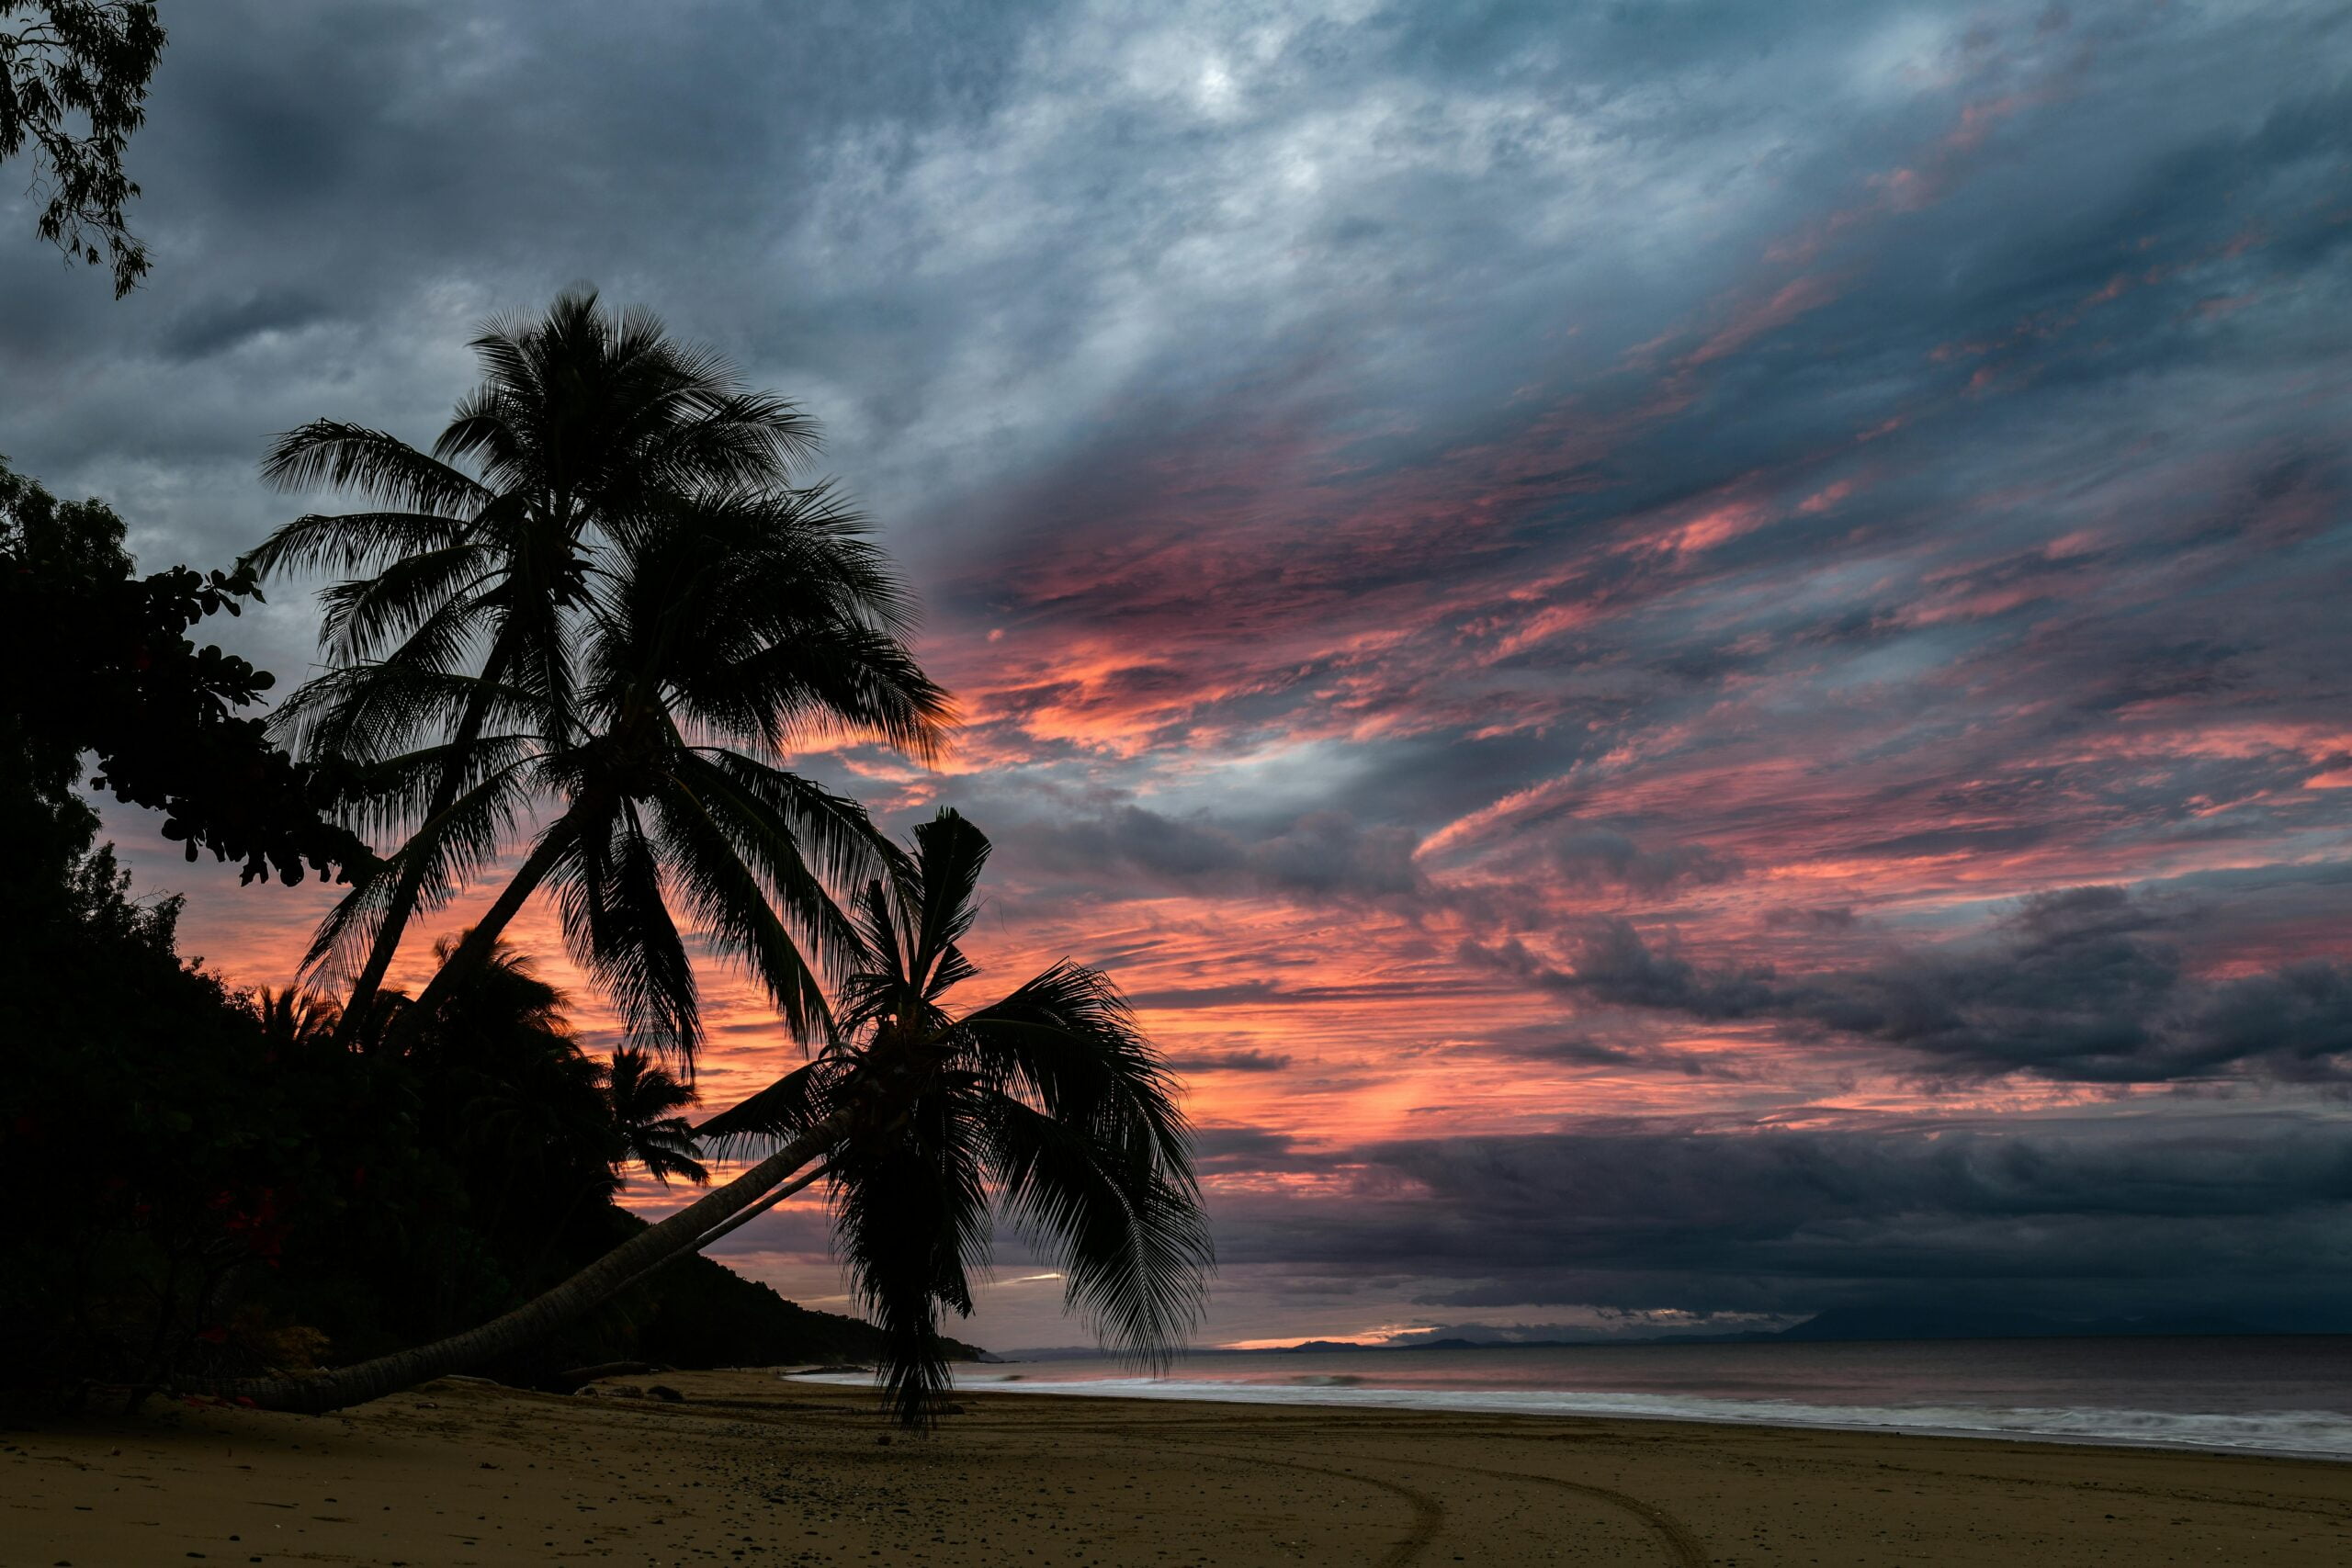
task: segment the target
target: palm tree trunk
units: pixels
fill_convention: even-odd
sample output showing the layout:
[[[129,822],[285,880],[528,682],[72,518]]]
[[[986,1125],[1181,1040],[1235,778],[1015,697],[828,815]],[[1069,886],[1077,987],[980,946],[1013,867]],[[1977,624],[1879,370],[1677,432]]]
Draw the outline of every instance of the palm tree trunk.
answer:
[[[624,1289],[640,1282],[687,1256],[702,1251],[713,1243],[817,1181],[829,1173],[830,1166],[819,1166],[779,1186],[757,1201],[751,1203],[696,1238],[691,1249],[681,1249],[653,1262],[627,1282]]]
[[[418,998],[413,1014],[420,1020],[432,1018],[435,1008],[462,982],[480,970],[492,954],[503,931],[540,886],[577,837],[576,807],[549,828],[488,912],[467,933]]]
[[[414,853],[420,840],[455,803],[464,784],[461,766],[464,751],[478,739],[489,710],[489,690],[502,681],[510,658],[509,631],[503,627],[477,678],[481,684],[469,699],[452,744],[451,753],[417,833],[411,839],[398,881],[363,967],[345,1004],[340,1032],[348,1038],[380,988],[421,895],[425,870],[424,857]]]
[[[320,1414],[359,1404],[512,1354],[596,1307],[658,1265],[698,1247],[740,1211],[758,1203],[775,1186],[825,1152],[849,1125],[851,1112],[839,1111],[727,1184],[642,1232],[539,1297],[486,1324],[429,1344],[324,1372],[203,1383],[193,1389],[269,1409]]]
[[[403,860],[399,878],[362,970],[344,1004],[341,1032],[347,1035],[355,1032],[380,988],[398,949],[408,920],[421,895],[424,872],[423,857]],[[454,802],[456,779],[452,777],[436,792],[427,820],[441,814]],[[407,847],[413,855],[418,845],[413,837]]]

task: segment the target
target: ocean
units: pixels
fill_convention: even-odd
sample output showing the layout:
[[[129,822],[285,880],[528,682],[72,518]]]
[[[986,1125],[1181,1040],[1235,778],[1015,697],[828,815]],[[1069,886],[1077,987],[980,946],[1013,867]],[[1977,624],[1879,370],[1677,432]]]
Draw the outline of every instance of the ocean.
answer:
[[[1142,1377],[1111,1360],[1060,1359],[956,1369],[958,1386],[979,1391],[1542,1415],[1641,1417],[2180,1447],[2352,1460],[2352,1336],[1594,1346],[1270,1353],[1195,1352],[1165,1377]]]

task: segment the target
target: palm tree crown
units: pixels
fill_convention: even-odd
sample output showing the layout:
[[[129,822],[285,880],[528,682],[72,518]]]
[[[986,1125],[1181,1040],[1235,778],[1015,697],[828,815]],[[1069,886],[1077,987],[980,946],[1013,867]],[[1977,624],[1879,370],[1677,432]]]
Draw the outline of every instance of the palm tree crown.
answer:
[[[708,1169],[695,1158],[697,1141],[693,1128],[681,1112],[697,1101],[695,1092],[653,1063],[645,1053],[627,1046],[616,1052],[605,1070],[604,1085],[618,1156],[615,1167],[635,1164],[664,1187],[674,1178],[697,1185],[708,1183]]]
[[[459,806],[479,799],[484,834],[513,819],[498,792],[547,792],[562,803],[496,901],[419,999],[425,1006],[476,965],[523,904],[543,887],[555,897],[571,953],[618,1010],[632,1038],[692,1062],[701,1033],[695,978],[673,901],[712,944],[757,978],[796,1034],[823,1031],[829,1013],[820,970],[854,962],[857,933],[830,892],[892,854],[859,806],[771,761],[815,733],[852,727],[922,756],[933,748],[947,705],[903,646],[904,600],[883,556],[865,541],[863,522],[823,489],[721,494],[664,506],[608,553],[576,630],[578,693],[570,731],[490,737],[513,750]]]
[[[592,291],[573,289],[537,320],[494,320],[473,343],[486,376],[428,453],[358,424],[318,421],[281,438],[264,472],[288,488],[332,482],[368,494],[375,510],[298,519],[248,558],[262,570],[322,568],[363,573],[329,590],[321,641],[330,667],[288,702],[279,720],[308,753],[362,763],[368,782],[346,805],[354,826],[406,839],[323,922],[306,962],[356,976],[345,1027],[362,1027],[412,915],[443,906],[496,854],[539,800],[552,794],[567,805],[548,853],[451,957],[460,970],[479,966],[521,901],[551,878],[575,953],[646,1042],[690,1058],[698,1037],[692,979],[662,897],[671,878],[698,921],[764,981],[797,1030],[820,1023],[824,1007],[798,943],[813,941],[821,958],[841,950],[843,923],[819,874],[857,874],[886,851],[855,807],[723,741],[735,739],[770,755],[817,733],[868,735],[923,756],[938,746],[948,705],[903,647],[910,611],[898,581],[829,489],[791,482],[816,441],[813,425],[785,399],[746,389],[723,360],[673,341],[650,314],[604,310]],[[679,819],[681,795],[715,770],[752,806],[710,807],[701,829]],[[660,756],[679,759],[695,779],[656,800]],[[775,894],[790,923],[748,912],[752,889]]]
[[[1065,960],[992,1004],[957,1016],[946,1010],[945,993],[978,973],[959,947],[976,914],[972,899],[989,845],[978,829],[950,809],[915,829],[913,852],[887,878],[868,881],[854,902],[862,960],[842,987],[838,1040],[808,1065],[701,1126],[706,1140],[775,1141],[843,1124],[825,1156],[838,1248],[865,1305],[887,1336],[886,1396],[902,1422],[925,1423],[950,1382],[939,1336],[942,1309],[970,1314],[972,1271],[986,1265],[992,1211],[1001,1211],[1055,1259],[1064,1276],[1067,1304],[1091,1318],[1109,1347],[1160,1365],[1195,1325],[1213,1254],[1173,1077],[1105,976]]]

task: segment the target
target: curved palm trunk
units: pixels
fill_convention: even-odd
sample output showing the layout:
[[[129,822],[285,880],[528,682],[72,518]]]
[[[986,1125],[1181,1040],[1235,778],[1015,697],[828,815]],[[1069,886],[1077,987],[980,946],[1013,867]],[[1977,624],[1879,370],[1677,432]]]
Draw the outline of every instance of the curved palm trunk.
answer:
[[[825,1177],[830,1167],[820,1166],[787,1181],[695,1239],[692,1247],[673,1252],[647,1266],[627,1282],[623,1289],[640,1282],[687,1256],[702,1251],[713,1243]]]
[[[701,1247],[729,1228],[741,1211],[760,1204],[773,1188],[829,1148],[849,1125],[850,1112],[843,1110],[695,1203],[640,1233],[541,1296],[486,1324],[435,1342],[324,1372],[203,1383],[200,1391],[276,1410],[319,1414],[359,1404],[512,1354],[588,1312],[660,1265]]]

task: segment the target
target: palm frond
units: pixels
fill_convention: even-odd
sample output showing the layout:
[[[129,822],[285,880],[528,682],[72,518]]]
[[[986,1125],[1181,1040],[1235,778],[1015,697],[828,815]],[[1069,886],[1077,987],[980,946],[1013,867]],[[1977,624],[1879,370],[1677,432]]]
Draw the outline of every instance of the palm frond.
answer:
[[[726,1111],[705,1120],[695,1129],[698,1138],[720,1157],[731,1157],[750,1148],[782,1145],[818,1127],[841,1101],[849,1064],[839,1055],[825,1055],[799,1066]]]
[[[1044,1113],[1009,1096],[997,1096],[988,1122],[993,1140],[989,1162],[1001,1201],[1023,1229],[1047,1249],[1065,1276],[1065,1303],[1091,1319],[1108,1347],[1156,1370],[1162,1369],[1198,1325],[1215,1251],[1188,1163],[1171,1168],[1156,1156],[1155,1141],[1136,1119],[1106,1119],[1091,1126]]]
[[[370,578],[350,580],[325,589],[319,645],[332,662],[348,663],[380,656],[387,642],[410,638],[438,621],[460,624],[483,605],[482,591],[491,586],[496,566],[480,542],[463,542],[411,552]]]
[[[354,570],[401,558],[411,553],[449,548],[464,541],[467,526],[461,519],[432,513],[409,511],[368,512],[345,513],[310,513],[282,526],[242,559],[265,578],[280,571],[314,570]]]
[[[1000,1000],[967,1015],[958,1026],[960,1051],[995,1087],[1035,1101],[1048,1114],[1082,1123],[1099,1116],[1137,1117],[1159,1159],[1174,1170],[1190,1168],[1189,1134],[1179,1105],[1177,1078],[1138,1027],[1124,998],[1102,973],[1064,959]]]
[[[978,917],[972,899],[991,849],[986,836],[954,809],[945,809],[914,829],[913,887],[915,902],[910,912],[915,935],[909,975],[930,1000],[977,972],[956,945]]]
[[[317,419],[276,438],[262,465],[263,479],[280,490],[296,491],[327,486],[357,491],[400,512],[453,519],[462,517],[492,498],[482,484],[444,461],[422,452],[389,434],[348,422]],[[317,558],[305,564],[333,565],[333,558]]]
[[[830,1033],[831,1021],[821,978],[800,950],[806,940],[829,962],[854,950],[854,936],[821,883],[809,874],[790,829],[741,795],[710,785],[710,771],[692,758],[675,785],[650,800],[674,886],[688,906],[697,927],[759,980],[795,1036],[803,1040]],[[779,905],[800,930],[801,942],[778,913]]]
[[[632,802],[598,814],[577,807],[569,815],[580,835],[579,846],[552,876],[568,949],[620,1017],[630,1042],[644,1044],[690,1075],[703,1037],[693,964],[662,897],[662,863]]]

